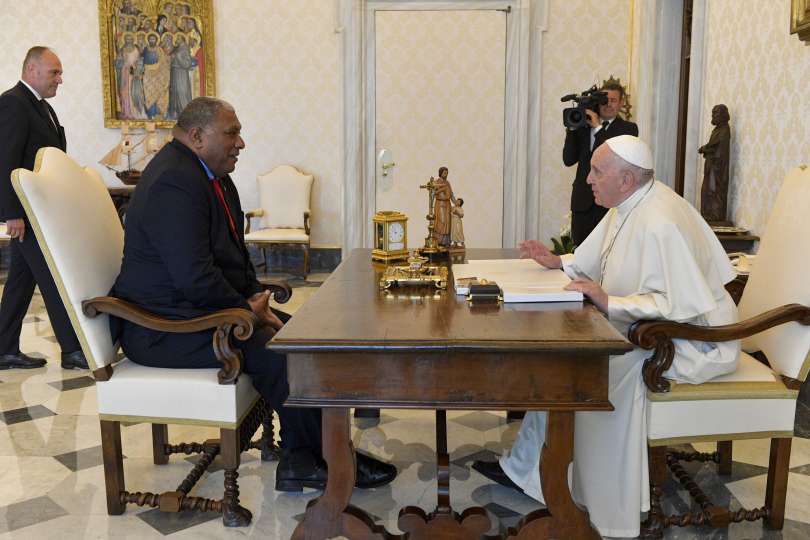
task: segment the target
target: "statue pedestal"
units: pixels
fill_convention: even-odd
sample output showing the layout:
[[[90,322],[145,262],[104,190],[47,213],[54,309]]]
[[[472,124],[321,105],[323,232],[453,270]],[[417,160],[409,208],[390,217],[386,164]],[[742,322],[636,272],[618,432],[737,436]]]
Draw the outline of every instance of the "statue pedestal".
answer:
[[[731,221],[710,221],[709,224],[721,243],[727,253],[738,252],[751,253],[754,243],[759,241],[759,237],[751,234],[748,230],[735,226]]]

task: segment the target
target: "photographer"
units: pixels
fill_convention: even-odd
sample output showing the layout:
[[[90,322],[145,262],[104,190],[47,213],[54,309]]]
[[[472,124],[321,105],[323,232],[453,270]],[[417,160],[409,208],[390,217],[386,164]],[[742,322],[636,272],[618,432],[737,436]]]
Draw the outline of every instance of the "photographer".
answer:
[[[590,109],[586,110],[587,125],[574,129],[567,129],[563,153],[563,161],[566,166],[578,165],[572,190],[571,201],[572,220],[571,225],[572,240],[575,246],[582,243],[606,213],[607,209],[596,204],[591,188],[586,182],[590,169],[590,162],[593,151],[607,139],[621,135],[629,135],[638,136],[638,128],[635,123],[623,120],[618,114],[624,102],[625,93],[621,84],[606,84],[601,90],[607,93],[607,103],[598,105],[599,114]]]

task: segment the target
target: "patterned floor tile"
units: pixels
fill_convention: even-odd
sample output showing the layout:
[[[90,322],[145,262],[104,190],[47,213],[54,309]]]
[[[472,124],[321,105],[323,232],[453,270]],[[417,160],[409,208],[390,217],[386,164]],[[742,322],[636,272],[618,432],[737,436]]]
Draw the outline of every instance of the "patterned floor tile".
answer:
[[[807,503],[810,499],[810,476],[790,473],[788,477],[788,483],[789,495],[786,501],[785,517],[796,521],[810,523],[810,507]],[[767,475],[762,475],[735,482],[730,482],[727,487],[745,508],[761,507],[764,503]]]
[[[4,517],[0,521],[0,533],[11,531],[15,531],[19,529],[54,519],[67,515],[66,511],[46,496],[43,496],[12,504],[0,509],[0,515]]]
[[[490,450],[482,449],[475,452],[452,460],[451,463],[463,468],[471,467],[473,462],[478,460],[483,461],[492,462],[497,461],[501,456]]]
[[[222,514],[215,512],[198,512],[186,511],[174,513],[175,512],[163,512],[158,509],[152,509],[137,514],[137,517],[149,525],[163,536],[167,536],[175,533],[215,519],[222,519]]]
[[[469,428],[484,432],[502,426],[506,424],[505,414],[496,414],[486,411],[480,412],[476,411],[461,416],[451,417],[449,421],[455,422]]]
[[[93,386],[96,380],[89,376],[81,376],[78,377],[66,379],[49,383],[47,383],[58,390],[66,391]]]
[[[55,413],[49,409],[41,405],[33,405],[33,406],[4,411],[1,413],[3,422],[7,425],[11,425],[30,421],[36,419],[55,415]]]
[[[90,448],[86,448],[81,450],[69,452],[54,456],[56,460],[70,470],[74,472],[85,469],[98,466],[103,465],[103,454],[101,446],[95,446]],[[125,454],[122,458],[126,459]]]

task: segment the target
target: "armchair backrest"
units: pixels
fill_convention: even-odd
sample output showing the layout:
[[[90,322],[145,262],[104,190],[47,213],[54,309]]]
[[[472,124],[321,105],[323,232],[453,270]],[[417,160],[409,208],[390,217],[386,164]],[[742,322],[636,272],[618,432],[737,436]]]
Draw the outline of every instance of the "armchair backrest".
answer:
[[[261,228],[297,228],[304,229],[304,212],[310,210],[310,195],[314,177],[303,173],[294,167],[287,165],[281,165],[266,173],[259,175],[257,179],[260,205],[264,212],[261,221]]]
[[[16,169],[12,174],[12,183],[28,217],[59,291],[61,297],[91,368],[95,370],[114,361],[117,350],[111,339],[108,316],[104,314],[91,319],[82,313],[82,300],[108,294],[120,270],[123,251],[123,230],[107,188],[98,172],[90,168],[83,168],[58,148],[43,148],[37,153],[34,170]]]
[[[810,167],[791,170],[782,184],[769,217],[749,279],[739,304],[740,319],[746,319],[781,305],[795,303],[810,306],[810,280],[808,276],[808,264],[810,259]],[[810,327],[791,322],[772,328],[743,341],[744,350],[760,350],[764,352],[774,370],[791,378],[805,380],[810,370]]]

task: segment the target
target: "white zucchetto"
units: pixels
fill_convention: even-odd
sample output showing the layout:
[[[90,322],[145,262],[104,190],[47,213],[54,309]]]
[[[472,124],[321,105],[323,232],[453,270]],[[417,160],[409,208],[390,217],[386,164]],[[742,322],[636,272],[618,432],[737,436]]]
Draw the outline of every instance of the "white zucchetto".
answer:
[[[643,169],[654,169],[652,153],[648,145],[639,138],[631,135],[623,135],[608,139],[605,142],[612,151],[627,162]]]

